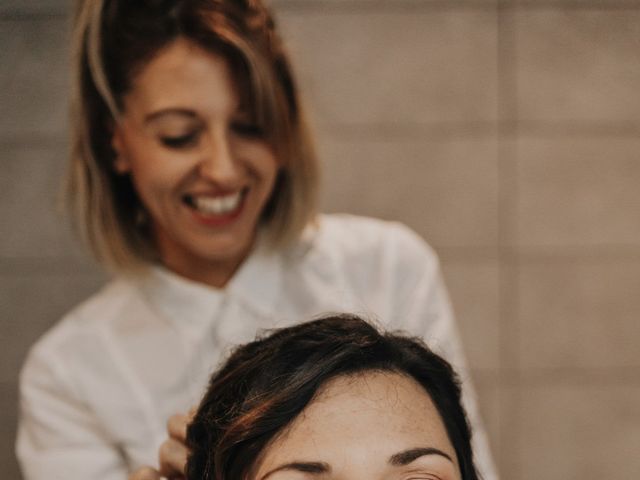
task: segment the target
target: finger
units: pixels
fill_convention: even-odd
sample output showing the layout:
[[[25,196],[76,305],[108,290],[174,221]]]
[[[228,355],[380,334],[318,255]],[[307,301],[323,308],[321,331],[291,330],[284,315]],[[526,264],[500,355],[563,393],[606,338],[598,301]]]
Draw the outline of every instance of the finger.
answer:
[[[198,406],[196,405],[190,408],[188,413],[189,421],[193,420],[197,412],[198,408]]]
[[[159,457],[160,473],[166,477],[172,477],[184,475],[188,453],[187,447],[181,442],[172,438],[168,438],[161,446],[159,450]]]
[[[186,437],[187,426],[191,419],[188,415],[182,414],[176,414],[171,416],[167,422],[167,429],[170,437],[183,442],[185,441]]]
[[[156,470],[150,467],[141,467],[133,472],[128,476],[128,480],[161,480],[161,474]]]

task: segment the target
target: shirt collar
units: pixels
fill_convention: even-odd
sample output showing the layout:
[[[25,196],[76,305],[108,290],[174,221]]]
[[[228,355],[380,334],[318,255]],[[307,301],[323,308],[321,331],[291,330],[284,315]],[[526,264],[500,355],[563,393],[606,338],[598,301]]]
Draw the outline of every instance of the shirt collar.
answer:
[[[177,326],[196,327],[213,321],[227,298],[231,298],[243,304],[260,315],[269,316],[273,314],[282,279],[283,265],[281,255],[265,246],[263,242],[258,242],[249,256],[243,263],[227,285],[221,290],[180,276],[160,265],[154,265],[147,269],[140,279],[141,290],[146,299],[164,316]]]
[[[274,312],[278,295],[280,291],[284,267],[283,256],[280,252],[266,246],[264,242],[259,242],[251,254],[240,267],[227,286],[226,291],[232,296],[251,308],[256,309],[258,313],[270,317]]]
[[[224,295],[222,291],[180,276],[160,265],[153,265],[142,274],[138,282],[143,295],[154,310],[179,328],[194,329],[210,321],[222,305]]]

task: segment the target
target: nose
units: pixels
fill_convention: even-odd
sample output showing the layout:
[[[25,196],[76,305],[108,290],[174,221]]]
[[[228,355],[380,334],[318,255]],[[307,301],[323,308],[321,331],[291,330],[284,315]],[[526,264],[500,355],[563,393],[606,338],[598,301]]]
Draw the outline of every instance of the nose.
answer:
[[[227,187],[235,187],[239,179],[239,169],[233,146],[226,132],[224,131],[217,131],[211,133],[208,137],[206,147],[203,151],[199,164],[199,172],[202,177],[220,186]]]

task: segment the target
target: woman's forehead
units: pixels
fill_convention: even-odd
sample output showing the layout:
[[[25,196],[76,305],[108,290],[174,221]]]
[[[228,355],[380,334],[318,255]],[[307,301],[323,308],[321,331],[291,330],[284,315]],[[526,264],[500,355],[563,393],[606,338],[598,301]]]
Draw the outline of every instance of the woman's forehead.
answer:
[[[378,438],[383,438],[390,453],[395,449],[413,445],[423,444],[446,451],[453,458],[455,454],[449,440],[443,423],[437,410],[430,397],[419,383],[404,375],[390,372],[368,372],[356,375],[342,376],[328,382],[313,400],[284,432],[269,447],[274,452],[298,452],[302,454],[307,451],[338,446],[343,449]]]
[[[247,95],[242,87],[249,82],[239,79],[238,69],[233,69],[227,57],[215,52],[207,50],[186,39],[178,39],[160,50],[138,71],[132,80],[131,88],[125,97],[125,103],[133,104],[148,111],[179,107],[194,108],[219,112],[233,112],[245,104]]]

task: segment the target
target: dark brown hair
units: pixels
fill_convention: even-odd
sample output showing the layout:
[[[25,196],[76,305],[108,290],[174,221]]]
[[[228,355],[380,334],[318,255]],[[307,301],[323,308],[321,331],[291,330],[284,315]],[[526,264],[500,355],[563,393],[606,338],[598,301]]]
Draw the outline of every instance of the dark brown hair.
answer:
[[[207,391],[188,430],[187,442],[191,452],[187,465],[187,480],[246,480],[259,455],[272,439],[296,418],[328,381],[339,376],[369,371],[386,371],[400,373],[416,380],[430,396],[440,415],[457,456],[462,480],[475,480],[479,478],[474,466],[471,444],[471,431],[461,402],[459,381],[450,364],[427,348],[420,340],[396,334],[382,333],[360,317],[339,314],[275,331],[267,336],[238,348],[211,380]]]
[[[282,165],[271,197],[261,218],[272,246],[283,246],[298,238],[305,226],[315,217],[318,185],[318,165],[288,58],[275,26],[271,13],[260,0],[78,0],[74,23],[74,89],[72,93],[72,156],[67,181],[68,202],[78,228],[100,261],[117,269],[127,269],[142,260],[152,260],[157,256],[152,236],[140,221],[142,205],[129,176],[117,174],[112,166],[116,155],[111,144],[112,127],[122,113],[124,95],[128,92],[137,73],[161,50],[179,38],[185,39],[214,54],[223,56],[229,63],[240,91]]]

